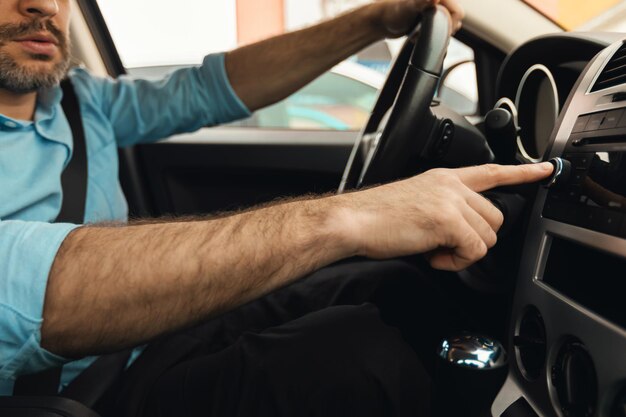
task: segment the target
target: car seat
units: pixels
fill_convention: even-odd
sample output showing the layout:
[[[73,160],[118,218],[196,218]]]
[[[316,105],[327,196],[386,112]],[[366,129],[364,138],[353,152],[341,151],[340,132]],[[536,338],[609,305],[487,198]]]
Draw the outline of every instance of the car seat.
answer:
[[[0,415],[4,417],[101,417],[97,413],[77,401],[65,398],[59,397],[17,396],[0,396]]]

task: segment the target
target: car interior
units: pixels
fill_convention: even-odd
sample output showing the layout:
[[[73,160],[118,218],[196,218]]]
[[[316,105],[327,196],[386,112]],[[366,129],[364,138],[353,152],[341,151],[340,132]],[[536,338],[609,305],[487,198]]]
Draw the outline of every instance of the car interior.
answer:
[[[446,105],[438,91],[449,42],[447,17],[436,9],[423,14],[418,37],[404,41],[362,131],[251,129],[238,125],[207,129],[120,151],[120,176],[132,217],[203,214],[237,210],[288,196],[343,192],[408,177],[436,167],[452,168],[486,163],[523,164],[549,160],[556,168],[551,178],[541,184],[501,188],[485,194],[506,216],[498,244],[482,261],[455,276],[455,283],[441,282],[450,295],[476,312],[478,326],[444,342],[438,354],[445,363],[435,395],[433,415],[447,415],[445,403],[454,398],[466,406],[467,416],[490,415],[497,417],[626,417],[626,362],[620,352],[626,351],[626,312],[623,301],[626,285],[622,282],[626,261],[626,35],[606,31],[567,32],[521,0],[461,0],[467,15],[463,28],[454,38],[473,49],[478,91],[478,113],[469,118]],[[98,4],[89,0],[75,0],[71,31],[75,59],[95,74],[116,76],[126,72]],[[63,398],[5,397],[0,398],[0,415],[13,417],[38,416],[98,416],[89,406]]]

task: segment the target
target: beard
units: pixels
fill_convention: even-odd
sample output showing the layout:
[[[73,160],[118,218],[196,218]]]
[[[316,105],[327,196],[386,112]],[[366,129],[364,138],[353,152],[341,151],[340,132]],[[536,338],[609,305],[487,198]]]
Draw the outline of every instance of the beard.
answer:
[[[70,66],[69,40],[51,21],[36,20],[31,22],[22,24],[8,24],[0,25],[0,88],[16,93],[22,94],[36,91],[40,89],[54,87],[65,77]],[[52,68],[42,69],[31,68],[27,65],[20,65],[8,52],[3,52],[1,48],[11,40],[44,31],[49,32],[57,40],[61,58]],[[54,58],[47,55],[30,54],[33,60],[41,62],[51,62]]]

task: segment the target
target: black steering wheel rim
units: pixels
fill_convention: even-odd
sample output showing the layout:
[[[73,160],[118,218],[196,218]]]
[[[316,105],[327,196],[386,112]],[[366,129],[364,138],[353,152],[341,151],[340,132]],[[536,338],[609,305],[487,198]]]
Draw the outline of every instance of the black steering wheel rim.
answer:
[[[369,185],[388,182],[402,177],[410,160],[421,153],[428,145],[435,118],[430,110],[430,106],[438,86],[450,38],[450,20],[448,12],[442,6],[424,10],[419,24],[416,37],[409,37],[395,61],[365,127],[356,142],[344,172],[339,192]]]

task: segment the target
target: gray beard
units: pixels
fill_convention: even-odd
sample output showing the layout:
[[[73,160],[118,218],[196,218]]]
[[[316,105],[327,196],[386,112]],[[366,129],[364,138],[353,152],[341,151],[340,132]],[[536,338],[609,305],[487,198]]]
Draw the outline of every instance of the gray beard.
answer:
[[[27,69],[27,67],[21,66],[9,55],[0,51],[0,89],[4,89],[16,93],[21,94],[33,92],[38,90],[52,87],[58,84],[67,74],[70,64],[70,57],[64,56],[60,62],[56,64],[52,70],[41,72]],[[42,61],[46,61],[49,57],[45,56],[38,57],[34,57]]]

